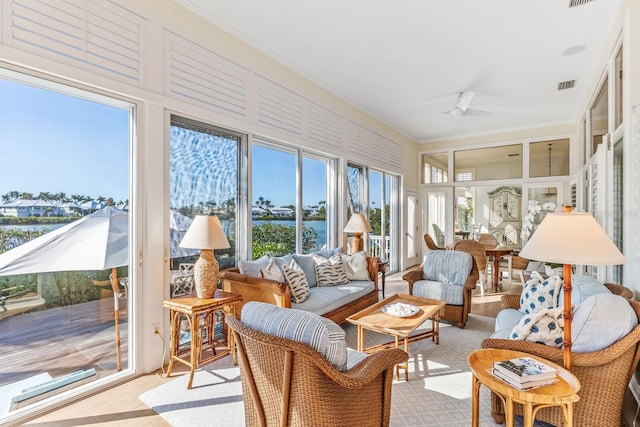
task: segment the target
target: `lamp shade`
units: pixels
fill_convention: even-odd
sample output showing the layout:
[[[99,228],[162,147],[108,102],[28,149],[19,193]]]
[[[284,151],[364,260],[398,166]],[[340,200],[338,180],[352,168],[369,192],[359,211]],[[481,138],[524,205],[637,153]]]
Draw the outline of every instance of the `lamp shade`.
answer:
[[[564,277],[563,286],[564,301],[563,314],[563,359],[565,369],[571,371],[571,358],[572,336],[571,330],[572,310],[571,294],[572,288],[571,279],[571,265],[602,265],[621,264],[626,262],[625,258],[595,219],[590,213],[566,212],[568,213],[548,213],[520,253],[520,257],[548,262],[563,264]]]
[[[595,219],[590,213],[577,212],[569,213],[551,213],[546,215],[542,222],[533,234],[520,253],[520,257],[546,262],[564,264],[587,265],[608,265],[625,263],[626,259]]]
[[[362,213],[354,213],[350,218],[344,229],[344,232],[353,233],[360,233],[371,232],[372,230],[367,220]]]
[[[197,215],[189,227],[182,240],[179,246],[184,248],[205,249],[220,249],[229,248],[230,245],[225,235],[218,217],[217,216]]]

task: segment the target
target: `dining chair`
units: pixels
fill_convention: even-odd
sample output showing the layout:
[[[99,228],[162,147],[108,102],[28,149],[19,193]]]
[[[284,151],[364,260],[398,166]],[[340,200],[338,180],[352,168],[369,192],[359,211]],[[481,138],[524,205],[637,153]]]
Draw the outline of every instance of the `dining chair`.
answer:
[[[479,276],[481,296],[484,296],[485,288],[488,281],[488,259],[483,245],[476,241],[472,240],[460,240],[454,244],[454,250],[467,252],[472,255],[477,265]]]
[[[432,226],[436,239],[437,246],[441,247],[439,248],[444,248],[445,246],[445,237],[443,232],[437,224],[433,223]]]
[[[426,245],[429,250],[442,250],[446,249],[444,247],[440,247],[436,244],[431,236],[427,233],[425,233],[423,237]]]

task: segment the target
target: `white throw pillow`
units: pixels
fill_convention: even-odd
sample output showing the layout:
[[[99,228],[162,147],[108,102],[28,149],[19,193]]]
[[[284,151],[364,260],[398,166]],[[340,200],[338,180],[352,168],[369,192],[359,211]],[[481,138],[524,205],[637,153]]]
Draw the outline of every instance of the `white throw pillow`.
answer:
[[[539,272],[533,271],[532,275],[523,288],[520,301],[520,311],[526,314],[531,314],[546,309],[558,308],[558,299],[562,286],[562,280],[557,276],[552,276],[544,280]]]
[[[320,287],[324,287],[345,284],[349,282],[346,273],[342,259],[341,254],[337,253],[328,259],[318,255],[314,255],[313,258],[316,272],[317,284]]]
[[[342,255],[342,260],[343,258],[347,278],[350,280],[366,281],[370,280],[368,268],[367,255],[366,251],[361,251],[355,253],[351,255]]]
[[[292,259],[290,266],[285,265],[281,268],[290,290],[292,302],[299,303],[303,302],[309,298],[310,294],[310,289],[309,284],[302,268]]]
[[[272,257],[267,267],[260,269],[261,276],[264,278],[284,283],[285,279],[280,269]]]

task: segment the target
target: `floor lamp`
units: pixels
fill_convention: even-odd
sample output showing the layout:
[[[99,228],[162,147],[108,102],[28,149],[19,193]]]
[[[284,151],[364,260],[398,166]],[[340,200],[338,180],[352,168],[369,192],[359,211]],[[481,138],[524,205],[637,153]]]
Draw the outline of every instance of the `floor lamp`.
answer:
[[[373,231],[363,214],[359,213],[354,213],[350,218],[347,224],[344,229],[344,232],[350,233],[354,234],[351,244],[351,254],[364,250],[364,242],[362,238],[362,233],[367,233]]]
[[[624,256],[590,213],[578,212],[548,213],[519,254],[522,257],[533,260],[563,264],[563,283],[564,301],[563,314],[564,322],[563,343],[564,347],[563,354],[564,367],[571,371],[571,322],[572,318],[571,285],[572,265],[606,265],[623,264],[626,260]]]
[[[200,249],[200,256],[194,265],[194,280],[197,298],[213,298],[217,286],[217,277],[219,270],[219,266],[214,256],[214,249],[222,249],[231,247],[230,246],[217,216],[197,215],[189,227],[179,246],[185,248]]]

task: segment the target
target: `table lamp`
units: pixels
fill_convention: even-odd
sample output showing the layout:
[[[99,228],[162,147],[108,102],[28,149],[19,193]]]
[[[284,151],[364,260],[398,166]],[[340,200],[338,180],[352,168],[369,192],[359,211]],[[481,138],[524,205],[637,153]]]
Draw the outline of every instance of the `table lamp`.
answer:
[[[363,214],[359,213],[356,213],[351,216],[344,229],[344,232],[350,233],[354,234],[351,244],[351,254],[364,250],[364,242],[362,238],[362,233],[367,233],[373,231]]]
[[[564,322],[563,345],[563,360],[565,369],[571,371],[571,321],[572,317],[571,298],[571,284],[572,264],[581,265],[604,265],[623,264],[626,260],[624,256],[590,213],[578,212],[548,213],[520,253],[520,257],[547,262],[563,264],[563,280],[564,303],[563,312]]]
[[[219,266],[214,256],[213,249],[222,249],[231,247],[225,235],[218,217],[214,216],[201,215],[197,215],[189,227],[179,246],[185,248],[200,249],[200,255],[194,266],[194,280],[197,298],[213,298],[217,285],[217,275],[219,271]]]

